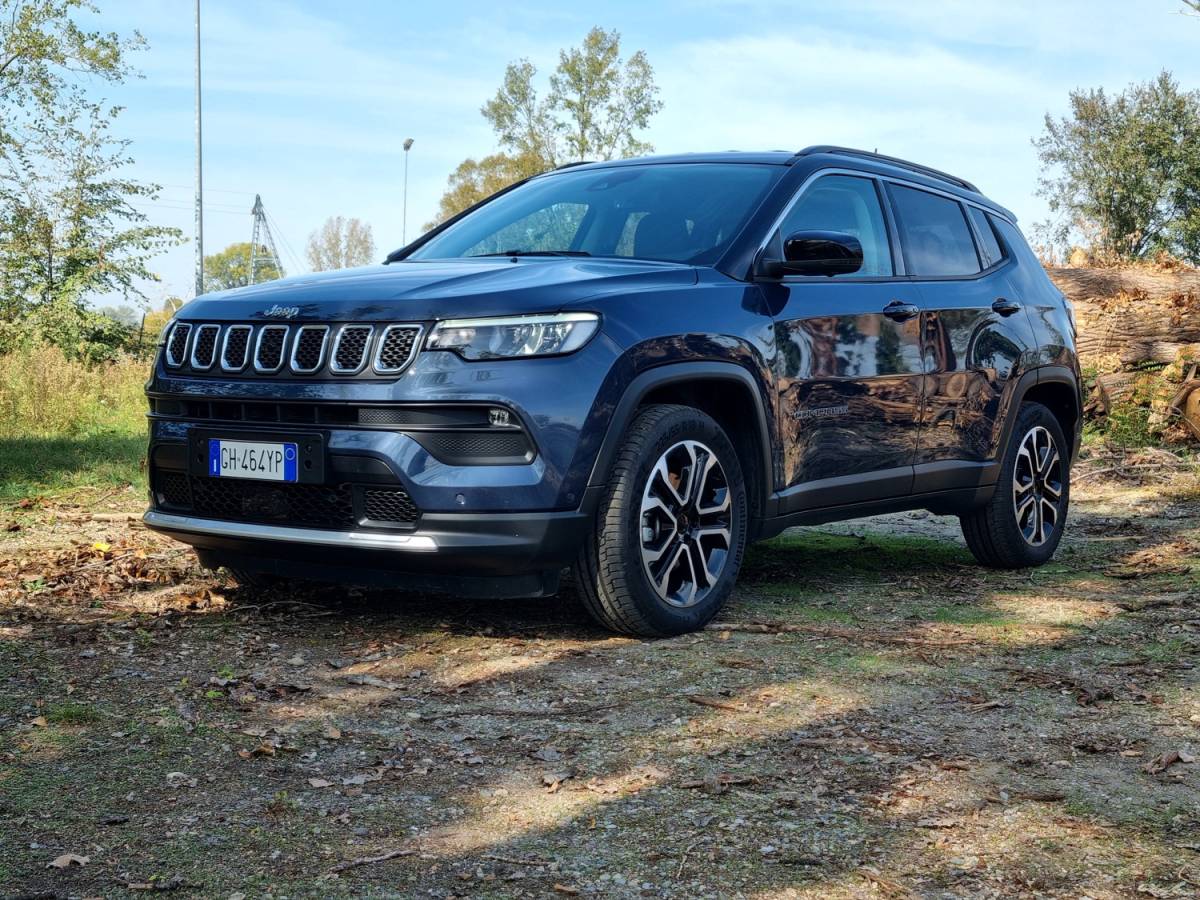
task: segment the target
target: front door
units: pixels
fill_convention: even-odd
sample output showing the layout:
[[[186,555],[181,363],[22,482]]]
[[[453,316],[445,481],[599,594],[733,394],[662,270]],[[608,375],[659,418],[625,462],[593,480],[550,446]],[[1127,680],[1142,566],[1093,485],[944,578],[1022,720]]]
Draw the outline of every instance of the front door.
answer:
[[[918,434],[918,413],[922,384],[920,344],[920,292],[905,279],[895,278],[895,261],[878,182],[872,178],[830,173],[810,183],[788,213],[772,242],[801,229],[851,233],[863,246],[864,262],[859,272],[830,278],[791,276],[762,288],[776,316],[776,374],[785,484],[782,513],[907,495],[911,491]]]

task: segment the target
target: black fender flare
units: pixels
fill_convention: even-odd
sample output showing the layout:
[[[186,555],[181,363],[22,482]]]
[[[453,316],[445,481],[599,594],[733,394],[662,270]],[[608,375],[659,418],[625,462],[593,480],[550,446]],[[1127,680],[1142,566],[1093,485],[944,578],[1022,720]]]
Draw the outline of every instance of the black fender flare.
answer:
[[[689,382],[718,380],[741,384],[752,399],[752,414],[757,429],[762,456],[764,496],[762,509],[767,509],[774,490],[774,475],[773,456],[775,442],[771,437],[769,421],[762,395],[762,388],[746,368],[735,363],[715,361],[691,361],[662,365],[642,372],[631,381],[614,410],[588,481],[588,492],[595,495],[604,486],[621,441],[640,404],[653,390],[669,385]]]
[[[1016,417],[1015,412],[1032,388],[1041,384],[1063,384],[1070,388],[1075,399],[1077,416],[1081,421],[1083,404],[1079,379],[1075,372],[1069,367],[1060,365],[1046,365],[1027,370],[1019,378],[1013,390],[1011,405],[1005,417],[996,463],[998,464],[1009,441]],[[1076,427],[1072,452],[1072,461],[1077,456],[1082,434],[1082,427]]]

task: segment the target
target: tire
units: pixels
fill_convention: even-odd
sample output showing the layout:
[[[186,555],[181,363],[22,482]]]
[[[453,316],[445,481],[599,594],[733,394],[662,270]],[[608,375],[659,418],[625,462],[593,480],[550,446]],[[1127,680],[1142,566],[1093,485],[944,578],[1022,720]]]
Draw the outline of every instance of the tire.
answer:
[[[1049,409],[1039,403],[1029,402],[1021,406],[1001,463],[1001,471],[994,495],[987,504],[960,517],[963,533],[969,548],[978,561],[987,567],[1009,569],[1039,566],[1052,557],[1062,537],[1069,506],[1070,478],[1070,451],[1061,426]],[[1030,463],[1036,457],[1038,462],[1036,474]]]
[[[746,489],[736,450],[720,426],[706,414],[689,406],[651,405],[639,411],[625,435],[614,462],[591,531],[575,562],[575,578],[584,607],[599,624],[617,632],[650,637],[676,635],[703,628],[724,605],[735,583],[744,556],[748,518]]]

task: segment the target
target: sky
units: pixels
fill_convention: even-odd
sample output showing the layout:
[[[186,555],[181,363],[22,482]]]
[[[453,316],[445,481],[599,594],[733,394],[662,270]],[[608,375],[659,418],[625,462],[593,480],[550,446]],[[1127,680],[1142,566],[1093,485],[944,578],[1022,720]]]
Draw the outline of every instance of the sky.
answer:
[[[835,3],[710,0],[616,0],[599,4],[514,0],[508,4],[369,0],[335,2],[202,0],[205,218],[204,245],[207,254],[251,237],[253,195],[261,193],[287,273],[303,273],[306,238],[330,215],[362,218],[372,226],[380,256],[402,244],[405,137],[415,140],[409,157],[407,235],[411,240],[434,215],[448,175],[463,158],[491,153],[497,145],[478,108],[496,92],[507,62],[526,57],[537,66],[543,89],[561,48],[577,45],[593,25],[620,31],[624,55],[644,49],[654,69],[664,107],[643,135],[661,153],[715,150],[795,149],[824,142],[877,150],[957,173],[1015,212],[1026,231],[1048,214],[1037,190],[1038,162],[1032,143],[1046,114],[1063,115],[1075,87],[1119,90],[1169,68],[1185,89],[1200,88],[1200,18],[1183,15],[1179,0],[950,2],[946,0],[841,0]],[[159,200],[139,205],[155,223],[180,227],[190,240],[154,261],[162,282],[145,287],[151,303],[193,294],[194,28],[192,0],[99,0],[99,26],[125,34],[137,29],[149,45],[132,59],[144,77],[99,92],[124,109],[114,132],[131,140],[132,176],[163,186]]]

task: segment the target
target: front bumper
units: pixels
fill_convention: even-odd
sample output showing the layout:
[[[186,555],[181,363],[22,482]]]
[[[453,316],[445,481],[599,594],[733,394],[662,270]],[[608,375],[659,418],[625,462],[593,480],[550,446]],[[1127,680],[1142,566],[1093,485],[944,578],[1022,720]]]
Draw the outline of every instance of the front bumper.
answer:
[[[144,517],[146,526],[195,547],[204,566],[225,566],[265,574],[481,596],[525,596],[552,593],[560,570],[570,565],[586,537],[591,518],[582,511],[509,514],[425,514],[417,531],[391,534],[371,531],[318,529],[224,521],[149,510]]]

